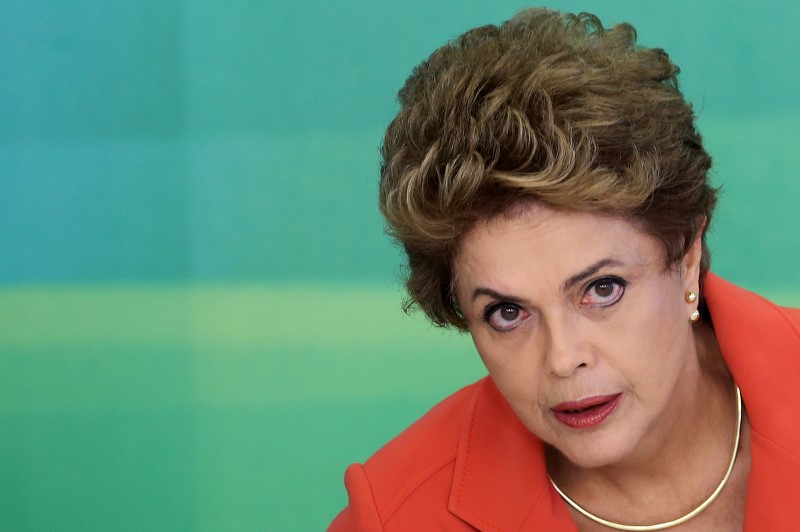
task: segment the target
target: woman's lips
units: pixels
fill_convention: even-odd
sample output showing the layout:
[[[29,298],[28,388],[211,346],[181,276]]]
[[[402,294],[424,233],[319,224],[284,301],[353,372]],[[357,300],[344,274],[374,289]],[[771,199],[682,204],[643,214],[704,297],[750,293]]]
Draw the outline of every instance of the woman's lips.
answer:
[[[615,409],[621,400],[622,394],[589,397],[578,401],[570,401],[561,403],[555,406],[551,410],[555,418],[571,428],[581,429],[590,428],[598,425],[604,421]]]

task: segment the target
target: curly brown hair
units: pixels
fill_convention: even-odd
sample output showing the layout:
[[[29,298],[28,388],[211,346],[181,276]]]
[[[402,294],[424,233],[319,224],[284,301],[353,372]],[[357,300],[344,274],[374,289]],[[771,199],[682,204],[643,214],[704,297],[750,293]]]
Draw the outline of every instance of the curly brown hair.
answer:
[[[556,208],[625,216],[665,244],[667,266],[682,258],[699,232],[703,238],[701,280],[710,263],[704,233],[711,220],[717,192],[707,181],[711,160],[695,127],[693,110],[678,88],[678,69],[663,50],[637,47],[635,28],[625,23],[606,29],[594,14],[571,15],[543,9],[527,9],[499,26],[490,25],[472,29],[439,49],[415,69],[399,93],[400,111],[388,127],[383,144],[379,204],[390,232],[403,246],[408,257],[406,310],[418,305],[435,324],[467,328],[454,296],[452,265],[461,237],[479,221],[497,216],[523,201],[537,201]]]

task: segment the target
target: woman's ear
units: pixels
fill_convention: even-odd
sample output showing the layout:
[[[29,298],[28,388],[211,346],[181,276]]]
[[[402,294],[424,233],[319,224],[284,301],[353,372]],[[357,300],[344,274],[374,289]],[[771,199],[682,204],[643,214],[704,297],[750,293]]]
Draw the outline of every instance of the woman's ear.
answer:
[[[702,216],[698,221],[696,234],[695,238],[684,257],[682,261],[682,270],[684,274],[684,280],[685,290],[699,293],[700,273],[703,247],[702,242],[706,224],[706,217]]]

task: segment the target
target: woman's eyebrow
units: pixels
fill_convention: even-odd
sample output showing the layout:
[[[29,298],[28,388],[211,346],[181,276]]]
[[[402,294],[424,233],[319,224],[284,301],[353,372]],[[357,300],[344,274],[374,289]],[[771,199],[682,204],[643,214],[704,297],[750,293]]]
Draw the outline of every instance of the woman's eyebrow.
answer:
[[[473,291],[472,296],[472,302],[474,302],[478,297],[482,295],[486,295],[496,299],[505,301],[513,303],[519,303],[523,301],[520,298],[513,296],[502,294],[491,289],[483,287],[478,287]]]
[[[572,287],[598,272],[601,269],[608,266],[621,266],[624,264],[618,260],[609,257],[599,260],[578,273],[568,278],[562,285],[562,291],[566,292]]]

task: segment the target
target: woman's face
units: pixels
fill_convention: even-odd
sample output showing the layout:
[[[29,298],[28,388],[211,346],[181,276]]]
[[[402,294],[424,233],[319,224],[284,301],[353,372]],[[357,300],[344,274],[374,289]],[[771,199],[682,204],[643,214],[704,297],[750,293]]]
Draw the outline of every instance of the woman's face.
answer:
[[[623,219],[586,213],[557,211],[540,205],[531,205],[478,225],[465,236],[454,265],[458,300],[477,348],[496,385],[528,429],[580,467],[597,467],[648,456],[678,421],[698,379],[698,365],[689,316],[698,304],[685,302],[686,291],[698,291],[700,247],[699,238],[684,259],[667,269],[663,244]]]

